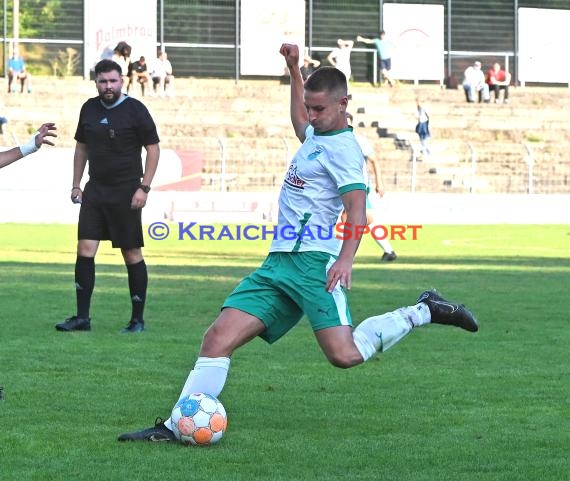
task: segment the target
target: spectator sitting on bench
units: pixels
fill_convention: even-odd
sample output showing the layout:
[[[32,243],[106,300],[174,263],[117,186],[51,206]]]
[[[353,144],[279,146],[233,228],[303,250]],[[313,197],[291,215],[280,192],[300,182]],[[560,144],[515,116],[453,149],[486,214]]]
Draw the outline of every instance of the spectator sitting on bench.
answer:
[[[154,92],[162,96],[165,94],[170,97],[173,92],[173,87],[174,79],[172,66],[165,51],[162,51],[153,64],[151,76],[153,83]]]
[[[29,94],[31,91],[30,76],[26,69],[25,63],[22,57],[20,57],[18,49],[14,48],[12,56],[8,61],[8,93],[16,92],[16,86],[14,85],[14,81],[20,82],[20,93],[23,93],[27,83],[27,90]]]
[[[133,63],[131,68],[132,72],[132,76],[131,85],[135,80],[141,87],[141,93],[144,98],[145,92],[145,86],[150,84],[149,80],[150,76],[148,71],[148,67],[144,56],[141,56],[139,60]]]
[[[481,64],[479,61],[475,61],[473,65],[468,67],[464,72],[463,86],[465,93],[467,102],[474,102],[476,93],[477,93],[479,102],[483,101],[487,103],[490,101],[489,87],[485,81],[485,76],[481,68]]]
[[[500,64],[498,63],[494,63],[492,69],[488,72],[487,81],[488,86],[490,90],[494,92],[494,99],[495,103],[499,103],[500,90],[504,90],[503,103],[508,103],[509,93],[509,86],[511,78],[511,74],[501,69]]]

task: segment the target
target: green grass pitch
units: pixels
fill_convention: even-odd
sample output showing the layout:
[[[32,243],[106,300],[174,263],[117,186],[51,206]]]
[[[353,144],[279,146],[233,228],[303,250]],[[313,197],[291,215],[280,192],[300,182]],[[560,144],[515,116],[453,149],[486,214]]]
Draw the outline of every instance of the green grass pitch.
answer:
[[[447,298],[464,302],[477,314],[482,328],[476,335],[438,324],[418,329],[389,351],[356,368],[344,371],[328,365],[305,321],[272,347],[257,339],[235,353],[222,399],[229,416],[228,432],[218,446],[207,448],[116,442],[117,433],[152,425],[156,416],[167,417],[196,358],[202,335],[232,287],[264,258],[269,242],[147,240],[145,252],[150,278],[146,315],[147,331],[140,335],[119,335],[130,314],[126,274],[120,253],[103,244],[97,258],[97,278],[92,307],[93,331],[86,333],[58,333],[53,326],[74,312],[73,266],[75,259],[75,226],[2,224],[0,228],[0,384],[5,390],[0,405],[0,480],[44,480],[265,480],[516,481],[527,480],[560,481],[568,478],[570,435],[569,331],[570,226],[423,226],[416,241],[394,241],[400,259],[390,264],[379,263],[380,250],[372,240],[365,237],[355,263],[350,301],[354,322],[413,302],[423,289],[436,286]]]

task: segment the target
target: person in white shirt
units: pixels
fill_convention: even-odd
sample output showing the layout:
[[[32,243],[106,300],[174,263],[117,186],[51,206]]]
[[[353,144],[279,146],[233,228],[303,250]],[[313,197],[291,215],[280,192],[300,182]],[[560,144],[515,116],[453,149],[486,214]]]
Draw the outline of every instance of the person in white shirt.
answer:
[[[486,82],[485,75],[481,68],[481,62],[477,61],[473,65],[468,67],[464,72],[463,86],[467,101],[471,103],[476,101],[475,100],[476,95],[478,95],[479,101],[489,102],[490,100],[489,88]]]
[[[171,63],[168,59],[167,51],[161,51],[157,59],[153,62],[152,67],[151,76],[153,83],[154,94],[155,93],[161,96],[165,95],[172,96],[174,91],[174,80],[173,69]]]
[[[127,43],[122,41],[117,44],[114,50],[111,59],[117,63],[121,68],[121,73],[123,80],[123,93],[128,93],[130,89],[131,85],[131,74],[130,70],[131,66],[131,61],[130,56],[132,51],[132,47]]]
[[[429,117],[428,110],[426,106],[420,97],[416,97],[416,110],[415,108],[414,113],[416,120],[416,126],[415,130],[418,135],[421,145],[421,152],[423,155],[430,156],[429,140],[431,136],[429,128]]]
[[[453,325],[472,332],[479,330],[476,319],[464,306],[446,301],[434,291],[424,291],[413,305],[365,319],[354,328],[348,304],[347,290],[351,289],[353,260],[360,242],[359,228],[366,227],[366,182],[363,172],[364,157],[346,118],[348,95],[345,75],[339,70],[329,66],[319,68],[303,82],[299,66],[299,50],[297,45],[283,44],[280,49],[291,75],[291,121],[296,135],[302,144],[291,161],[280,192],[278,222],[268,255],[262,265],[241,281],[226,299],[216,319],[206,331],[197,359],[182,389],[180,400],[190,393],[201,392],[217,398],[224,388],[234,351],[258,337],[272,344],[288,333],[306,314],[318,344],[327,360],[335,367],[346,369],[359,365],[396,344],[414,329],[430,323]],[[172,420],[155,422],[155,427],[119,434],[118,441],[176,442]],[[343,207],[346,212],[351,235],[341,240],[333,232]]]
[[[354,45],[354,41],[348,40],[338,39],[337,42],[338,47],[333,49],[328,55],[327,59],[331,65],[337,68],[342,71],[345,75],[348,83],[351,78],[351,66],[350,57],[352,49]]]

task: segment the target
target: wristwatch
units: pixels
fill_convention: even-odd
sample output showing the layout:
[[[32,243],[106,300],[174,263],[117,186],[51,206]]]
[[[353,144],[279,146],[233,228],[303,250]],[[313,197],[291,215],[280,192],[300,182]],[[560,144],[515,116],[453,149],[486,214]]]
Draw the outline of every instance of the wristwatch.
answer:
[[[151,188],[151,187],[147,185],[142,184],[138,187],[145,193],[148,194],[150,192]]]

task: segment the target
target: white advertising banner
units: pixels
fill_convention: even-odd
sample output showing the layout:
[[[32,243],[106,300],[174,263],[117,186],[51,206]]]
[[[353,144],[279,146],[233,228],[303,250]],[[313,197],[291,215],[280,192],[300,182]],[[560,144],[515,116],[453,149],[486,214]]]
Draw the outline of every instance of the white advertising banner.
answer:
[[[386,39],[393,43],[392,58],[392,75],[395,79],[410,80],[435,80],[443,82],[444,76],[444,5],[396,4],[385,3],[383,7],[383,25],[386,32]]]
[[[278,53],[282,43],[293,43],[299,45],[301,61],[303,56],[305,36],[305,0],[270,1],[264,0],[241,0],[241,7],[240,42],[241,46],[240,63],[240,75],[283,76],[286,72],[284,58]]]
[[[567,32],[570,24],[570,10],[543,9],[531,8],[519,8],[519,56],[518,75],[522,86],[526,82],[559,83],[570,84],[570,62],[568,62],[568,53],[570,49],[570,37]]]
[[[84,33],[85,51],[84,74],[87,78],[90,71],[99,60],[111,57],[114,49],[119,42],[126,41],[132,48],[131,58],[137,61],[142,54],[149,59],[154,59],[157,54],[157,0],[123,0],[119,1],[107,0],[85,0],[84,17]]]

